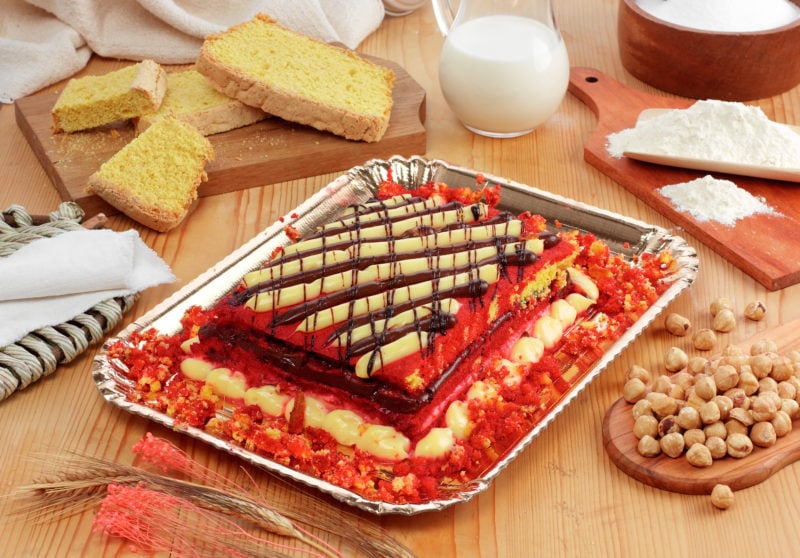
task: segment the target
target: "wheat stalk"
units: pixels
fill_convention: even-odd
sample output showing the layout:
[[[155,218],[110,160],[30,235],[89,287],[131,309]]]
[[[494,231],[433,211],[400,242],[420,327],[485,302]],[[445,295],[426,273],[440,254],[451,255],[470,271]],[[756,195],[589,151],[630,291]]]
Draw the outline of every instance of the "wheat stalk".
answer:
[[[246,521],[272,534],[293,539],[328,557],[341,557],[336,550],[296,525],[300,523],[318,528],[357,545],[368,556],[375,558],[413,558],[413,553],[393,539],[382,529],[368,522],[361,524],[357,516],[338,510],[329,510],[321,502],[318,506],[299,505],[280,511],[252,497],[241,488],[228,491],[147,471],[137,467],[115,463],[92,457],[74,454],[61,462],[61,472],[45,476],[30,484],[18,487],[12,496],[21,501],[14,514],[24,514],[38,521],[81,512],[102,502],[107,495],[109,485],[139,486],[178,498],[207,511]],[[41,453],[33,458],[43,463],[52,463],[56,457]],[[250,553],[244,547],[237,550],[246,556]]]

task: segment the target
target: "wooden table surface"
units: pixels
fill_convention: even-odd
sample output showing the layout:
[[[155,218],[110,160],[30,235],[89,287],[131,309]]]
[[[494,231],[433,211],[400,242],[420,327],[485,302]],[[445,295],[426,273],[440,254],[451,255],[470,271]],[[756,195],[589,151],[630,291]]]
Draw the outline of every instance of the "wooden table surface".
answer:
[[[625,372],[633,363],[658,368],[669,345],[689,343],[670,336],[657,322],[642,335],[477,498],[439,512],[407,517],[358,515],[385,528],[421,557],[584,556],[788,556],[800,549],[800,465],[789,465],[762,483],[737,493],[734,506],[725,512],[715,509],[707,496],[688,496],[651,488],[622,474],[604,453],[601,430],[603,415],[620,395]],[[460,126],[444,101],[437,84],[438,56],[443,40],[436,27],[430,5],[404,18],[389,18],[359,47],[359,51],[399,62],[427,91],[427,156],[506,177],[670,229],[675,225],[583,160],[583,143],[595,127],[596,117],[583,103],[568,93],[556,115],[532,134],[516,139],[500,140],[478,137]],[[131,446],[149,430],[174,441],[196,459],[219,473],[245,478],[238,460],[112,407],[101,398],[90,377],[94,346],[80,358],[0,404],[0,495],[32,480],[40,469],[28,459],[34,452],[76,452],[131,464]],[[176,230],[159,235],[122,217],[113,217],[108,225],[117,231],[135,228],[172,268],[181,282],[145,291],[121,326],[145,312],[329,182],[333,174],[203,198],[188,219]],[[709,302],[722,295],[732,299],[740,311],[748,301],[761,299],[768,312],[761,323],[740,319],[736,330],[721,337],[721,343],[733,343],[800,317],[800,286],[771,292],[689,235],[684,235],[698,249],[702,268],[696,283],[667,308],[707,326]],[[127,556],[131,552],[124,542],[92,533],[93,511],[36,526],[28,517],[12,521],[13,500],[0,498],[1,556]],[[567,44],[572,65],[594,67],[629,86],[659,93],[624,72],[616,43],[616,0],[574,0],[556,3],[556,17]],[[31,213],[49,213],[61,201],[15,123],[13,105],[0,108],[0,208],[22,203]],[[757,103],[768,117],[800,125],[800,87]],[[291,496],[296,489],[279,483],[265,473],[246,467],[256,482]],[[93,59],[85,73],[100,73],[119,66],[121,62]]]

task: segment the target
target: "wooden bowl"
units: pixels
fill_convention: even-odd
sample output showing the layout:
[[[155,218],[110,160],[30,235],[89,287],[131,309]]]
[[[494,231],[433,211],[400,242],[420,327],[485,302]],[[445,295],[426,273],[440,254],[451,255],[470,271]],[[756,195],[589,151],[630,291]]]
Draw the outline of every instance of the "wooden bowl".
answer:
[[[618,16],[618,39],[622,65],[635,77],[659,89],[682,96],[699,99],[716,99],[732,101],[745,101],[774,96],[794,87],[800,82],[800,21],[765,31],[743,32],[719,32],[700,30],[673,24],[652,16],[637,5],[636,0],[620,0]],[[799,6],[800,0],[790,0]]]

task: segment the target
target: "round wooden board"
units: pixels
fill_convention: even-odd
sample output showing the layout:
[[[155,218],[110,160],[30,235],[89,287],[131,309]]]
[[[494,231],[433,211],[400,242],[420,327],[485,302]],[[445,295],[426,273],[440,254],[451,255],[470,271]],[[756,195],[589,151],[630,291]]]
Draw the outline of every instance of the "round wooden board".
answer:
[[[638,439],[633,435],[633,419],[630,404],[621,399],[614,403],[605,416],[602,427],[604,447],[612,462],[626,474],[645,484],[661,489],[684,494],[708,495],[716,484],[725,484],[735,491],[760,483],[782,468],[800,459],[800,420],[795,420],[791,432],[777,441],[772,448],[756,448],[747,458],[739,459],[728,457],[715,461],[709,468],[700,468],[690,465],[684,456],[673,458],[663,455],[653,458],[641,456],[637,450]],[[775,329],[764,332],[741,344],[742,348],[748,348],[757,338],[769,338],[776,342],[781,352],[800,348],[800,320],[794,320]]]

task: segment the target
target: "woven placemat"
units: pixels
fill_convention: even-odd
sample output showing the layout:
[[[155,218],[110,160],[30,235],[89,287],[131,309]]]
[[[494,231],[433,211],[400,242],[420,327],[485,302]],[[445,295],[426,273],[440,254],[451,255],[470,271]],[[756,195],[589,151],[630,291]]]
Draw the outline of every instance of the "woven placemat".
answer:
[[[69,321],[55,326],[49,326],[32,331],[16,343],[0,348],[0,401],[44,377],[53,373],[60,364],[69,362],[85,351],[89,346],[102,340],[105,334],[112,329],[132,306],[136,298],[136,294],[110,299],[96,305]],[[39,219],[27,213],[23,207],[14,204],[3,212],[0,221],[0,257],[8,256],[23,246],[37,239],[54,236],[64,232],[82,229],[83,210],[75,202],[64,202],[45,219]]]

